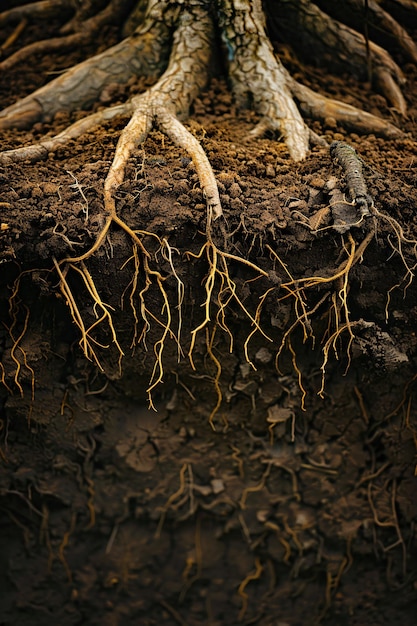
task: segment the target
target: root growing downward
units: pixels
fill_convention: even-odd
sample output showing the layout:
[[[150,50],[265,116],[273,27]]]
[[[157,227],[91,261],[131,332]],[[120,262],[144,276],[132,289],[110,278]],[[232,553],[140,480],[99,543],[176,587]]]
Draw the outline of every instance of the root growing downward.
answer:
[[[134,319],[133,349],[141,341],[146,349],[146,337],[153,322],[162,328],[162,334],[153,347],[155,361],[148,389],[149,402],[153,407],[152,392],[164,377],[163,356],[165,343],[169,338],[176,341],[179,359],[183,352],[181,335],[184,286],[175,268],[172,249],[167,240],[147,231],[133,228],[117,215],[116,192],[123,181],[128,160],[155,126],[192,158],[207,206],[206,240],[198,253],[186,252],[188,258],[206,260],[207,274],[204,282],[203,319],[191,333],[188,355],[194,369],[193,352],[199,332],[204,334],[208,353],[216,368],[214,380],[217,393],[217,405],[210,417],[211,424],[222,399],[220,383],[221,363],[214,353],[213,344],[216,327],[227,334],[232,352],[234,338],[226,320],[226,310],[233,303],[242,311],[251,328],[244,345],[245,359],[254,368],[250,355],[250,340],[257,331],[268,341],[273,340],[261,326],[261,315],[265,301],[278,287],[274,284],[266,288],[254,312],[246,308],[230,269],[230,263],[243,265],[258,278],[270,279],[269,273],[247,259],[232,254],[217,243],[213,233],[214,224],[219,227],[224,243],[228,240],[217,184],[210,162],[199,142],[181,121],[187,117],[193,101],[207,83],[214,39],[214,23],[216,18],[228,55],[228,69],[237,102],[251,100],[260,120],[250,135],[256,138],[268,130],[280,131],[294,160],[301,160],[307,156],[310,134],[300,114],[321,118],[331,117],[357,130],[377,133],[392,137],[402,133],[388,122],[350,106],[315,93],[292,78],[276,56],[265,30],[265,19],[260,0],[217,0],[213,12],[206,0],[192,0],[175,6],[167,0],[152,0],[141,26],[129,37],[113,48],[73,68],[38,91],[0,113],[0,128],[31,126],[34,121],[49,119],[60,109],[70,110],[89,105],[109,81],[126,82],[133,74],[156,75],[166,68],[153,87],[126,102],[86,116],[55,136],[36,144],[0,153],[0,165],[25,160],[37,161],[104,122],[120,116],[129,116],[130,120],[121,133],[104,186],[103,227],[90,249],[78,256],[54,261],[62,292],[81,335],[80,345],[86,357],[102,368],[97,349],[106,347],[93,337],[98,328],[106,326],[121,361],[123,354],[113,321],[111,307],[102,301],[86,263],[108,239],[113,224],[121,228],[132,241],[133,278],[127,290]],[[354,336],[348,308],[349,274],[374,236],[370,229],[359,244],[349,230],[356,224],[331,229],[347,234],[341,245],[348,258],[329,276],[314,276],[296,279],[275,250],[268,248],[272,260],[284,273],[279,301],[292,299],[296,319],[283,334],[277,354],[277,365],[284,347],[288,348],[298,377],[304,406],[305,392],[291,337],[296,328],[301,327],[304,341],[314,338],[312,323],[314,314],[327,299],[330,303],[328,333],[323,342],[322,386],[319,392],[323,396],[325,369],[332,349],[337,357],[338,339],[345,331],[348,335],[348,356]],[[407,260],[403,250],[405,244],[416,249],[417,243],[406,236],[400,224],[374,207],[361,183],[361,172],[352,150],[333,145],[332,152],[344,169],[350,202],[360,211],[359,224],[371,214],[378,220],[385,220],[394,231],[396,243],[391,244],[406,266],[406,284],[411,282],[416,264]],[[176,281],[177,315],[173,317],[164,278],[146,244],[149,238],[153,240]],[[93,305],[95,320],[88,325],[83,319],[68,280],[70,272],[79,277]],[[318,15],[318,9],[303,0],[297,0],[297,20],[304,20],[311,36],[316,37],[316,24],[305,15]],[[399,81],[401,77],[392,61],[377,48],[371,46],[380,73],[390,71]],[[163,302],[163,319],[159,319],[146,304],[146,295],[155,286]],[[336,286],[309,309],[306,294],[323,285]],[[20,340],[15,340],[12,357],[17,367],[15,382],[18,387],[21,362],[16,356]],[[94,21],[95,26],[108,18],[110,7],[123,7],[115,0]],[[0,14],[0,23],[15,19],[13,11]],[[31,5],[36,13],[47,6],[40,2]],[[167,63],[169,32],[172,36],[171,52]],[[142,271],[145,285],[139,289],[138,276]],[[346,32],[343,46],[352,45]],[[398,92],[393,93],[392,80],[389,88],[399,103]],[[68,35],[75,23],[64,29]],[[2,365],[1,374],[4,383],[6,374]],[[397,108],[406,112],[400,102]],[[332,29],[338,26],[329,21]]]

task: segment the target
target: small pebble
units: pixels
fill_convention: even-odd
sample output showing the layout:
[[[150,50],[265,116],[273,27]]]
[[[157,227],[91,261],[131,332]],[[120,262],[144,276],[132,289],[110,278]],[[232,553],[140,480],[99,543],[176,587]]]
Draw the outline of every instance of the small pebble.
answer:
[[[334,129],[337,128],[337,122],[335,118],[330,116],[324,119],[324,124],[326,128]]]
[[[212,481],[211,479],[211,484],[212,490],[214,494],[218,494],[224,491],[225,489],[223,481],[220,479],[213,479]]]
[[[317,189],[323,189],[323,188],[325,185],[325,180],[322,178],[317,176],[311,179],[309,184],[313,187]]]
[[[276,172],[274,167],[270,164],[267,164],[266,167],[265,172],[266,176],[270,178],[274,178],[276,176]]]

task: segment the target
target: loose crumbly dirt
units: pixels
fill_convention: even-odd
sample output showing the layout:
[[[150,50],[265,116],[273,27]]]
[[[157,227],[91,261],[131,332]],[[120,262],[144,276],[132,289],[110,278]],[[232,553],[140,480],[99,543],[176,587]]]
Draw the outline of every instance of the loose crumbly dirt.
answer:
[[[253,312],[274,279],[277,287],[267,296],[260,323],[272,342],[257,332],[247,349],[256,371],[245,361],[244,342],[252,328],[241,307],[231,303],[226,321],[235,341],[231,352],[229,334],[218,327],[214,337],[199,333],[194,350],[195,371],[187,361],[190,333],[203,319],[205,260],[194,258],[205,242],[206,211],[192,162],[156,130],[131,162],[118,196],[118,212],[131,227],[168,238],[175,267],[185,287],[182,334],[184,354],[178,363],[176,342],[166,338],[163,381],[153,392],[157,412],[147,409],[146,391],[154,363],[153,348],[164,328],[153,319],[146,343],[131,349],[135,321],[129,298],[133,272],[132,245],[123,233],[113,228],[110,241],[87,263],[103,301],[114,307],[114,323],[124,355],[120,376],[117,350],[104,329],[96,338],[111,348],[97,350],[103,371],[86,360],[78,346],[79,334],[61,294],[52,262],[87,250],[99,230],[103,183],[123,121],[82,138],[42,163],[0,168],[1,201],[0,262],[2,370],[0,440],[0,623],[6,625],[195,625],[256,624],[268,626],[415,624],[417,609],[416,526],[416,413],[417,300],[415,283],[392,292],[386,321],[387,292],[404,276],[403,260],[392,250],[396,236],[384,221],[350,276],[349,309],[357,337],[352,345],[352,362],[347,370],[347,341],[342,339],[327,363],[324,398],[319,397],[322,359],[331,296],[320,290],[306,296],[311,308],[324,297],[314,316],[315,345],[298,330],[290,337],[297,365],[286,348],[276,370],[275,359],[283,334],[294,320],[291,299],[279,301],[285,271],[267,249],[271,246],[294,277],[332,274],[344,259],[342,236],[330,228],[330,217],[323,211],[322,233],[313,234],[305,221],[326,205],[326,182],[342,175],[325,148],[315,148],[304,163],[294,164],[277,137],[244,143],[256,119],[250,112],[237,112],[225,83],[218,77],[196,103],[188,127],[199,138],[215,170],[234,254],[247,258],[272,275],[256,280],[251,268],[231,261],[229,268],[245,307]],[[416,67],[407,65],[409,118],[401,123],[409,135],[397,141],[351,135],[328,119],[326,127],[313,122],[313,129],[328,140],[347,140],[363,158],[365,178],[378,210],[401,222],[409,240],[417,237],[417,94]],[[300,67],[288,53],[286,62],[308,84],[380,115],[392,116],[383,97],[350,78],[329,76],[313,67]],[[49,74],[75,63],[95,50],[83,50],[73,54],[35,60],[0,78],[1,107],[45,82]],[[3,150],[59,131],[76,118],[63,113],[30,131],[12,131],[0,137]],[[94,308],[78,275],[69,277],[83,317],[94,321]],[[160,255],[160,266],[177,324],[176,284],[169,264]],[[109,89],[102,101],[115,103],[147,85],[135,83]],[[166,318],[160,291],[152,286],[147,294],[147,307],[160,321]],[[106,32],[96,49],[107,47],[115,33]],[[151,253],[158,247],[151,235],[143,238]],[[303,412],[298,370],[307,393]],[[351,230],[359,241],[365,236],[361,227]],[[403,246],[408,260],[414,246]],[[37,38],[32,28],[24,36]],[[221,391],[222,403],[213,415]]]

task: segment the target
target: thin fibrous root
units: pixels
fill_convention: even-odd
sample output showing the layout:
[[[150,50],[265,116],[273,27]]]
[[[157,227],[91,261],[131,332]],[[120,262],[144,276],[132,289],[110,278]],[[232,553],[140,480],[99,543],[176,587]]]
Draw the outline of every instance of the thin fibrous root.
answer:
[[[177,299],[178,323],[176,336],[178,344],[178,363],[183,355],[181,344],[182,318],[182,306],[185,294],[185,285],[179,277],[173,263],[173,251],[180,253],[177,249],[171,247],[167,239],[163,237],[161,248],[161,252],[164,259],[168,262],[173,275],[177,283]]]
[[[163,381],[164,370],[163,363],[163,355],[166,341],[169,337],[177,343],[179,355],[182,353],[179,338],[171,329],[172,321],[171,307],[168,296],[163,284],[166,279],[160,272],[150,267],[150,255],[141,241],[138,247],[138,235],[155,237],[161,244],[162,250],[168,249],[167,255],[174,275],[178,284],[178,334],[181,329],[181,309],[183,293],[181,288],[182,284],[172,262],[172,249],[163,242],[157,236],[145,231],[131,231],[125,224],[125,228],[134,238],[133,256],[127,260],[123,267],[133,258],[135,263],[133,278],[124,293],[130,288],[129,300],[133,312],[135,328],[131,348],[142,342],[146,351],[146,335],[150,331],[152,320],[164,329],[159,339],[154,343],[153,348],[155,359],[147,391],[150,408],[156,410],[153,402],[152,393],[156,386]],[[70,310],[71,315],[81,334],[79,344],[86,358],[93,362],[103,371],[103,367],[96,349],[107,349],[110,345],[104,345],[94,338],[92,333],[106,324],[111,337],[112,342],[115,346],[119,355],[119,374],[121,372],[124,353],[119,343],[112,317],[112,307],[103,302],[98,292],[93,279],[86,267],[84,262],[92,254],[91,250],[79,258],[65,259],[58,262],[54,260],[55,267],[60,279],[60,288]],[[81,277],[89,295],[94,303],[92,309],[97,319],[87,327],[80,311],[73,291],[69,285],[67,277],[69,271],[75,272]],[[163,301],[162,311],[166,319],[160,320],[146,307],[145,296],[152,284],[156,285]],[[144,326],[140,335],[137,329],[139,317],[134,300],[136,292],[140,303],[140,313]],[[145,280],[144,287],[138,292],[139,267],[142,267]],[[142,253],[141,260],[138,254],[139,248]],[[97,241],[95,246],[99,247],[101,241]]]
[[[221,363],[219,359],[216,356],[213,351],[213,347],[217,326],[215,325],[212,332],[210,337],[208,328],[206,326],[206,344],[207,352],[216,369],[216,373],[214,377],[213,376],[213,381],[217,397],[216,404],[212,410],[209,417],[209,423],[214,432],[216,429],[214,422],[214,419],[221,405],[223,397],[220,384],[220,378],[222,370]]]
[[[302,382],[302,374],[297,364],[295,351],[291,344],[291,335],[299,325],[303,330],[303,342],[310,338],[314,344],[315,338],[313,333],[311,321],[313,315],[329,295],[327,292],[310,310],[306,305],[306,291],[318,285],[336,283],[337,289],[332,298],[333,304],[328,314],[334,314],[333,324],[335,329],[324,343],[323,351],[322,376],[322,384],[318,394],[324,396],[325,372],[331,348],[338,358],[336,341],[347,330],[349,337],[347,352],[348,359],[347,370],[349,366],[351,357],[351,346],[354,338],[352,327],[356,323],[350,321],[348,302],[349,276],[351,269],[361,258],[366,248],[375,235],[374,231],[370,231],[358,246],[349,232],[348,237],[350,249],[346,251],[348,258],[342,262],[333,274],[329,276],[314,276],[297,279],[293,277],[286,266],[275,251],[269,246],[265,246],[274,259],[279,262],[291,280],[279,286],[287,293],[278,300],[281,301],[290,297],[294,300],[295,320],[284,333],[276,357],[276,367],[279,372],[279,360],[286,345],[292,356],[293,367],[298,377],[299,385],[302,396],[302,408],[305,409],[304,404],[306,392]],[[329,317],[329,326],[331,322]]]
[[[385,309],[386,320],[388,320],[389,314],[389,308],[391,297],[391,293],[396,289],[403,286],[404,297],[408,288],[411,284],[414,278],[414,274],[417,268],[417,239],[411,239],[405,235],[403,228],[396,219],[380,211],[374,205],[371,212],[376,218],[387,222],[394,232],[396,239],[396,245],[392,242],[390,237],[388,237],[389,244],[394,252],[400,257],[405,269],[405,274],[399,282],[391,287],[387,293],[387,299]],[[412,254],[415,261],[411,264],[407,259],[403,247],[404,243],[412,247]]]
[[[260,559],[257,555],[255,558],[255,570],[247,574],[244,580],[239,585],[237,593],[240,597],[242,601],[242,605],[239,613],[238,620],[242,621],[244,617],[248,607],[248,603],[249,597],[245,590],[248,584],[252,581],[260,579],[264,569]]]
[[[171,330],[172,317],[170,305],[167,293],[163,286],[164,279],[159,271],[151,270],[148,263],[148,259],[144,258],[144,267],[147,278],[155,277],[159,290],[163,298],[163,310],[166,316],[166,320],[163,324],[163,333],[159,340],[154,343],[153,348],[155,360],[148,388],[146,392],[148,396],[149,407],[156,411],[152,397],[152,393],[156,386],[163,381],[164,370],[163,363],[163,355],[165,342],[170,334]]]
[[[0,44],[0,58],[9,47],[13,46],[20,36],[24,31],[29,21],[24,17],[19,23],[11,34],[7,38],[1,46]],[[0,65],[1,67],[1,62]]]
[[[193,358],[193,352],[197,336],[200,331],[207,328],[212,319],[212,311],[213,303],[217,300],[218,309],[215,318],[218,325],[227,332],[231,339],[230,348],[232,348],[232,334],[225,321],[225,310],[232,300],[237,304],[254,328],[248,336],[248,341],[257,330],[269,341],[273,341],[263,330],[260,325],[260,307],[258,306],[254,316],[245,307],[237,292],[237,285],[230,276],[227,259],[243,264],[256,272],[258,277],[262,276],[269,277],[268,273],[249,261],[218,249],[209,238],[197,254],[190,252],[185,253],[190,257],[201,258],[205,254],[208,264],[208,274],[204,283],[205,299],[201,306],[204,310],[204,319],[191,333],[191,341],[188,355],[192,369],[196,369]],[[247,341],[245,345],[245,352],[248,363],[255,369],[247,353]]]
[[[137,244],[133,245],[133,255],[123,264],[122,269],[132,260],[134,261],[134,271],[132,279],[122,295],[122,299],[130,286],[129,300],[134,319],[134,333],[131,345],[132,350],[141,342],[147,351],[146,337],[151,329],[151,322],[153,321],[162,328],[162,336],[152,345],[155,358],[147,392],[150,409],[156,410],[153,402],[152,393],[159,383],[163,382],[164,371],[163,356],[166,341],[168,337],[177,343],[178,361],[183,354],[180,339],[181,335],[182,315],[181,311],[184,294],[184,286],[177,273],[172,260],[172,249],[166,240],[161,240],[155,235],[153,236],[159,241],[162,256],[168,262],[177,283],[178,303],[177,307],[178,325],[176,334],[171,328],[173,317],[167,292],[163,285],[166,280],[159,271],[151,269],[149,255],[139,259]],[[159,320],[148,308],[144,299],[152,285],[156,285],[162,298],[162,313],[165,319]],[[138,333],[139,314],[134,301],[136,295],[140,304],[140,316],[143,322],[142,332]],[[145,281],[143,288],[139,291],[138,287],[139,269],[142,265]]]
[[[22,277],[27,274],[31,274],[33,270],[27,270],[20,273],[14,282],[11,294],[8,301],[9,307],[8,313],[11,320],[10,327],[6,327],[12,342],[12,346],[9,353],[11,358],[15,365],[15,370],[13,376],[14,383],[19,392],[20,396],[23,397],[24,393],[23,387],[20,381],[20,377],[22,370],[22,365],[29,372],[31,383],[31,402],[29,410],[28,419],[30,422],[35,394],[35,373],[32,367],[28,364],[27,354],[24,348],[23,340],[27,332],[29,322],[30,312],[29,308],[18,300],[18,296]],[[22,329],[16,338],[15,334],[15,329],[17,325],[20,306],[24,309],[25,315]],[[0,368],[1,376],[0,381],[11,395],[12,390],[6,381],[6,372],[3,364],[0,362]]]
[[[124,355],[118,341],[111,314],[111,307],[103,303],[98,293],[93,280],[87,269],[83,263],[79,265],[71,264],[66,265],[62,271],[61,267],[62,263],[58,263],[54,258],[54,265],[60,279],[60,289],[70,310],[71,315],[81,334],[81,338],[79,344],[86,358],[94,363],[103,371],[103,368],[95,350],[96,347],[105,348],[109,347],[101,344],[91,335],[92,331],[106,321],[108,325],[113,341],[119,353],[119,369],[121,366],[121,360]],[[94,304],[93,309],[97,320],[88,327],[86,327],[75,298],[66,278],[69,269],[71,269],[80,275],[87,290]]]

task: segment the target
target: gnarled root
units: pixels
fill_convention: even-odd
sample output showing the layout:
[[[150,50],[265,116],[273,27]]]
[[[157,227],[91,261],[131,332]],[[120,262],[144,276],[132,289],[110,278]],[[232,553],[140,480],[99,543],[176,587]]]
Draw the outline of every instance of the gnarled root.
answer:
[[[229,72],[237,100],[241,103],[250,99],[261,119],[250,135],[256,137],[268,130],[280,131],[294,160],[302,160],[307,154],[310,134],[301,116],[300,110],[304,115],[321,118],[331,117],[361,132],[371,132],[394,137],[401,133],[390,123],[353,107],[317,94],[293,80],[274,53],[265,31],[264,16],[260,0],[251,3],[234,0],[217,0],[217,16],[229,57]],[[166,0],[150,2],[144,22],[132,35],[113,48],[75,67],[29,96],[4,110],[0,115],[0,128],[26,127],[40,120],[51,119],[58,110],[73,110],[91,105],[108,82],[124,83],[133,75],[158,75],[166,62],[167,44],[170,30],[177,29],[176,40],[182,36],[177,34],[188,19],[189,48],[193,40],[198,50],[203,38],[211,41],[212,17],[205,0],[196,0],[177,10]],[[179,66],[175,89],[170,87],[170,102],[167,106],[166,80],[174,80],[173,70],[151,90],[151,97],[146,106],[144,98],[111,108],[87,117],[56,137],[42,142],[35,148],[10,151],[0,157],[0,161],[41,158],[70,138],[75,138],[105,120],[121,114],[134,115],[136,120],[147,115],[166,126],[166,109],[178,117],[185,117],[192,101],[206,81],[210,54],[206,53],[196,65],[189,55],[190,49],[181,50],[174,42],[170,59],[171,67]],[[279,4],[296,14],[298,21],[317,39],[324,24],[328,24],[332,38],[327,32],[323,46],[334,45],[339,52],[342,44],[352,66],[364,67],[366,52],[360,37],[333,20],[304,0],[284,0]],[[386,84],[386,90],[392,92],[400,110],[405,112],[405,105],[401,104],[391,77],[401,80],[401,72],[384,50],[371,46],[378,75]],[[90,19],[96,20],[109,13],[110,4],[102,13]],[[191,81],[190,89],[186,83],[179,84],[179,79]],[[342,32],[342,43],[335,37]],[[354,40],[355,54],[349,47]],[[129,134],[134,124],[133,119],[129,126]],[[186,94],[181,94],[182,85]]]
[[[334,19],[308,0],[281,0],[274,15],[273,20],[277,29],[281,18],[292,43],[302,52],[304,52],[316,60],[320,59],[334,71],[343,72],[349,71],[354,75],[362,79],[367,77],[374,80],[391,104],[401,114],[406,115],[406,103],[400,87],[406,82],[403,73],[386,50],[350,27]],[[387,14],[371,3],[371,9],[382,27],[386,27]],[[394,28],[396,40],[402,40],[403,28],[391,18],[389,28],[392,33]],[[417,57],[417,48],[408,36],[407,53],[414,61]],[[346,0],[345,4],[359,5],[356,0]],[[329,6],[329,11],[337,11],[332,2]],[[362,8],[356,7],[360,14]]]
[[[68,34],[35,42],[24,47],[0,62],[0,71],[6,71],[36,54],[43,54],[58,51],[62,51],[87,44],[103,27],[110,24],[114,24],[118,17],[121,19],[120,13],[123,13],[123,2],[120,0],[113,0],[99,13],[83,21],[81,16],[78,15],[61,29],[61,32]]]
[[[169,25],[173,17],[166,0],[153,5],[141,27],[130,37],[102,53],[71,68],[63,74],[31,94],[0,112],[0,129],[15,128],[28,128],[38,121],[49,120],[59,111],[65,110],[70,111],[89,107],[98,99],[104,87],[110,83],[124,84],[133,76],[158,76],[166,65],[168,58]]]
[[[263,13],[260,0],[254,0],[252,10],[248,11],[239,0],[221,0],[220,5],[220,23],[229,53],[229,71],[236,98],[242,103],[251,97],[256,111],[260,114],[261,120],[252,132],[253,137],[259,136],[269,130],[277,130],[281,132],[291,155],[294,160],[303,160],[308,152],[309,140],[309,133],[288,89],[285,78],[285,71],[280,61],[274,55],[271,44],[265,33]]]

